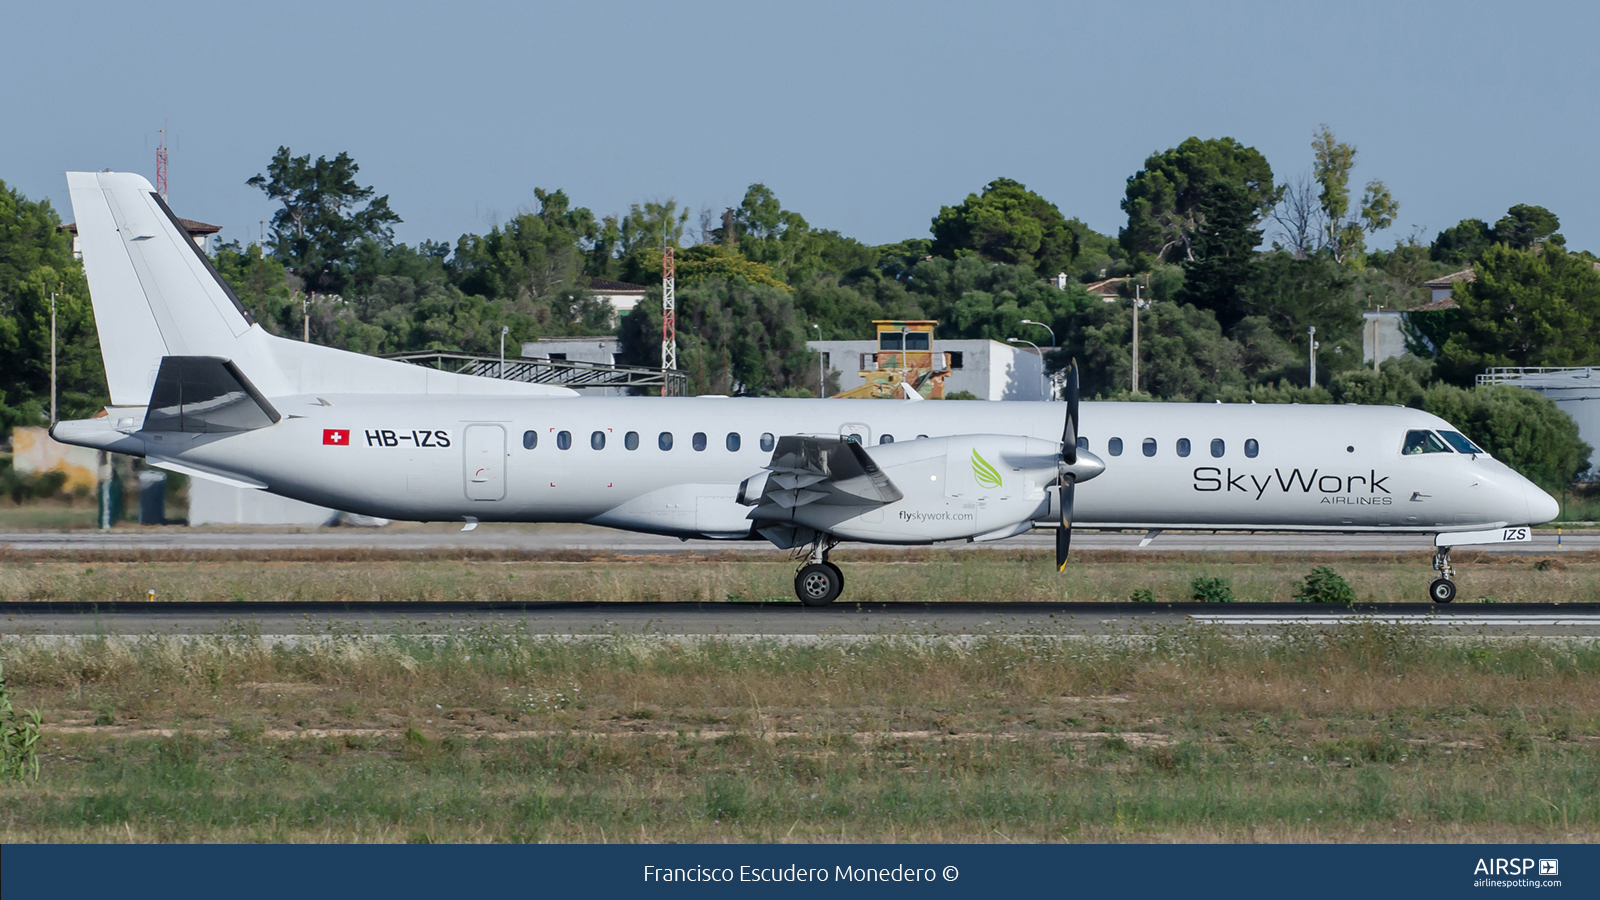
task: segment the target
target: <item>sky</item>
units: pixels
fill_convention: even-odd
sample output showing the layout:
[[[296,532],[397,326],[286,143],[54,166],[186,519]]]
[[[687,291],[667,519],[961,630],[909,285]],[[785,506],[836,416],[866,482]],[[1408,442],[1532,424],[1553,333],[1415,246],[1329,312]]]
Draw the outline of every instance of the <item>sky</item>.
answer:
[[[1312,134],[1323,123],[1358,150],[1352,185],[1382,178],[1401,205],[1396,225],[1368,242],[1381,247],[1417,232],[1422,240],[1468,216],[1493,221],[1514,203],[1541,204],[1558,214],[1570,247],[1600,251],[1600,6],[1592,3],[976,2],[713,3],[317,2],[139,4],[91,2],[10,5],[0,93],[0,181],[71,216],[64,171],[110,168],[154,176],[158,130],[168,127],[170,200],[178,215],[223,225],[223,239],[254,240],[276,207],[245,180],[262,172],[280,144],[312,157],[349,152],[360,166],[359,182],[389,196],[401,242],[450,241],[537,208],[534,188],[559,189],[600,216],[625,213],[631,203],[666,200],[719,212],[759,181],[812,224],[874,244],[927,236],[931,218],[999,176],[1015,178],[1102,233],[1116,234],[1125,182],[1147,157],[1191,137],[1232,137],[1263,152],[1280,183],[1310,171]]]

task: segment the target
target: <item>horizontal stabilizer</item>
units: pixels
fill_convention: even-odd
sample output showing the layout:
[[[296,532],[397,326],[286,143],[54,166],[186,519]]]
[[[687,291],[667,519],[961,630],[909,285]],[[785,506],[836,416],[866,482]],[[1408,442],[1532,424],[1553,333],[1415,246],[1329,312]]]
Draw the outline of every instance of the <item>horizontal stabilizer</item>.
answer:
[[[281,416],[231,361],[217,357],[193,356],[170,356],[162,358],[142,429],[147,432],[238,433],[270,426],[279,421]]]

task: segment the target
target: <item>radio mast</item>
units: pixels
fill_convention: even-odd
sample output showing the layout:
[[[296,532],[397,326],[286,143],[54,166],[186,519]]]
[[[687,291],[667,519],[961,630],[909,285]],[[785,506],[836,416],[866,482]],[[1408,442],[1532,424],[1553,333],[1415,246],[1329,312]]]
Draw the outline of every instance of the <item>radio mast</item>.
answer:
[[[675,265],[674,248],[670,243],[663,247],[662,265],[663,287],[662,364],[664,382],[662,388],[662,396],[668,396],[674,393],[674,384],[668,375],[677,368],[677,353],[675,329]]]
[[[168,193],[168,154],[166,142],[166,122],[164,122],[163,128],[158,132],[161,136],[156,153],[156,189],[163,199],[167,199]]]

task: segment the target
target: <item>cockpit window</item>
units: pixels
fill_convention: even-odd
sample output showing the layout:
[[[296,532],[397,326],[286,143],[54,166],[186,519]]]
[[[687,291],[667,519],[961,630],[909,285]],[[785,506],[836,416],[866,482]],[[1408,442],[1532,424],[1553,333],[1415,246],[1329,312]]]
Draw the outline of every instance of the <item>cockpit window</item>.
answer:
[[[1485,452],[1462,434],[1454,431],[1440,431],[1439,433],[1457,452],[1469,454],[1485,454]]]
[[[1412,430],[1407,432],[1402,452],[1404,456],[1431,453],[1448,453],[1452,452],[1449,446],[1434,432],[1426,430]]]

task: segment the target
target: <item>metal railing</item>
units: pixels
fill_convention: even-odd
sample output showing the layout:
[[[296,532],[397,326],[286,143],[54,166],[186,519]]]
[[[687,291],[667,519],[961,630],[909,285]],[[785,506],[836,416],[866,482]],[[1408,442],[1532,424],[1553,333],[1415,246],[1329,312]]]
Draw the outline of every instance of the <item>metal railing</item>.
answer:
[[[1600,371],[1591,366],[1577,366],[1573,367],[1491,367],[1483,374],[1476,376],[1476,383],[1480,385],[1487,384],[1501,384],[1518,381],[1529,375],[1538,375],[1582,372],[1587,377],[1600,375]]]
[[[499,357],[447,351],[413,351],[386,355],[385,358],[457,373],[529,383],[557,385],[572,388],[660,388],[670,386],[673,394],[680,396],[686,392],[687,376],[683,371],[567,360],[508,358],[502,362]]]

